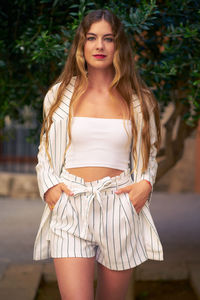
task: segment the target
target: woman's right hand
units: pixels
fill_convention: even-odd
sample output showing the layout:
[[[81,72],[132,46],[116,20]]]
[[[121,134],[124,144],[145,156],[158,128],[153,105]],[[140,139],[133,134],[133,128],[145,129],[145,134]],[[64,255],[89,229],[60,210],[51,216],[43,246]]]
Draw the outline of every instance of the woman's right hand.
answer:
[[[64,192],[68,195],[71,196],[73,195],[73,192],[70,190],[68,188],[64,183],[60,183],[56,185],[47,190],[44,195],[44,199],[45,201],[48,205],[51,211],[54,207],[56,203],[59,199],[63,191]]]

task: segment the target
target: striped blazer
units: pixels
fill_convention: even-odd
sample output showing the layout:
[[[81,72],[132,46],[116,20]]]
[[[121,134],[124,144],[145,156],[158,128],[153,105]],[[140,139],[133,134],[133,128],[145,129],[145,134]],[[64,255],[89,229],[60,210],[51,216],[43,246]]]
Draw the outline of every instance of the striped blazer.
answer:
[[[38,158],[38,162],[36,169],[39,190],[41,198],[44,202],[44,194],[48,189],[61,182],[61,175],[64,162],[63,158],[67,144],[68,136],[67,131],[69,107],[71,98],[73,94],[76,76],[73,76],[67,87],[63,97],[61,103],[52,116],[53,122],[51,125],[49,133],[49,153],[51,158],[52,166],[50,164],[45,149],[45,134],[39,147]],[[154,144],[157,138],[156,131],[155,121],[153,113],[150,114],[150,138],[151,144],[149,161],[147,170],[143,173],[141,172],[143,163],[142,160],[141,150],[143,119],[139,100],[135,94],[133,97],[133,103],[134,115],[138,133],[138,138],[136,148],[138,160],[136,168],[131,175],[134,183],[138,182],[146,178],[152,184],[152,189],[146,202],[141,211],[145,223],[144,237],[146,241],[147,251],[147,256],[151,259],[163,260],[162,246],[149,209],[149,204],[150,204],[158,166],[156,158],[157,150]],[[50,221],[52,212],[46,203],[34,247],[34,260],[49,258],[49,241],[45,240],[48,235]],[[59,84],[55,84],[47,93],[44,100],[44,110],[47,114],[55,100]],[[132,171],[134,164],[132,153],[130,152],[129,167]]]

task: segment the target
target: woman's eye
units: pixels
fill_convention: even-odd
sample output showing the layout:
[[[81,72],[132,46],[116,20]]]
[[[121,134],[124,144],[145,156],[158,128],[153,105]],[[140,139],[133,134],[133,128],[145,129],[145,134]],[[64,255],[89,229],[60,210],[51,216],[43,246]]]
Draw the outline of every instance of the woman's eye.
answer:
[[[87,40],[93,40],[95,38],[93,37],[88,37]]]
[[[107,41],[112,42],[114,40],[111,38],[106,38]]]

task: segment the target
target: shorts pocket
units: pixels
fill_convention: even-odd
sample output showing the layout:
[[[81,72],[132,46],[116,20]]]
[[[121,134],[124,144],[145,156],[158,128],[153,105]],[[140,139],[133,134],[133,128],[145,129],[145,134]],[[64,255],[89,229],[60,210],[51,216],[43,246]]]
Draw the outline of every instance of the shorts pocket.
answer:
[[[137,213],[135,209],[130,201],[128,194],[129,193],[122,193],[120,198],[122,215],[121,216],[124,222],[124,233],[127,240],[130,240],[133,250],[135,246],[137,249],[138,241],[140,240],[141,234],[141,226],[140,217]]]
[[[119,196],[120,201],[120,205],[122,209],[124,217],[125,217],[126,221],[131,221],[131,223],[136,220],[136,222],[138,222],[139,216],[136,211],[134,207],[129,198],[128,193],[121,193]]]
[[[63,192],[62,192],[54,207],[52,211],[51,224],[51,228],[55,226],[55,224],[57,224],[59,219],[62,214],[63,210],[65,210],[65,208],[67,205],[68,200],[68,196]]]
[[[57,203],[53,210],[53,212],[51,224],[51,228],[53,232],[60,236],[64,237],[67,233],[76,234],[78,223],[78,215],[76,210],[72,204],[70,199],[71,197],[67,195],[63,192]]]
[[[137,212],[129,197],[129,194],[127,193],[125,193],[125,196],[126,200],[128,203],[130,207],[133,211],[136,216],[139,217],[140,215],[140,213],[137,213]]]
[[[55,205],[53,209],[53,211],[57,210],[58,205],[59,206],[62,196],[62,192],[61,194]]]

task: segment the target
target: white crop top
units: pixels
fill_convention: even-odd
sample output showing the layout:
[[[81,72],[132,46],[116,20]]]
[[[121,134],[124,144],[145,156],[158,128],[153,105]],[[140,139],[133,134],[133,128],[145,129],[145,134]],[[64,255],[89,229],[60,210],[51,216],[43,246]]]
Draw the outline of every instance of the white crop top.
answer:
[[[65,162],[65,168],[70,168],[90,166],[108,167],[123,170],[128,169],[130,151],[132,136],[132,132],[131,128],[132,124],[130,120],[125,120],[125,125],[123,119],[108,119],[102,118],[80,117],[72,117],[71,134],[72,138],[71,143],[66,153]],[[125,129],[124,124],[129,134],[129,139]]]

